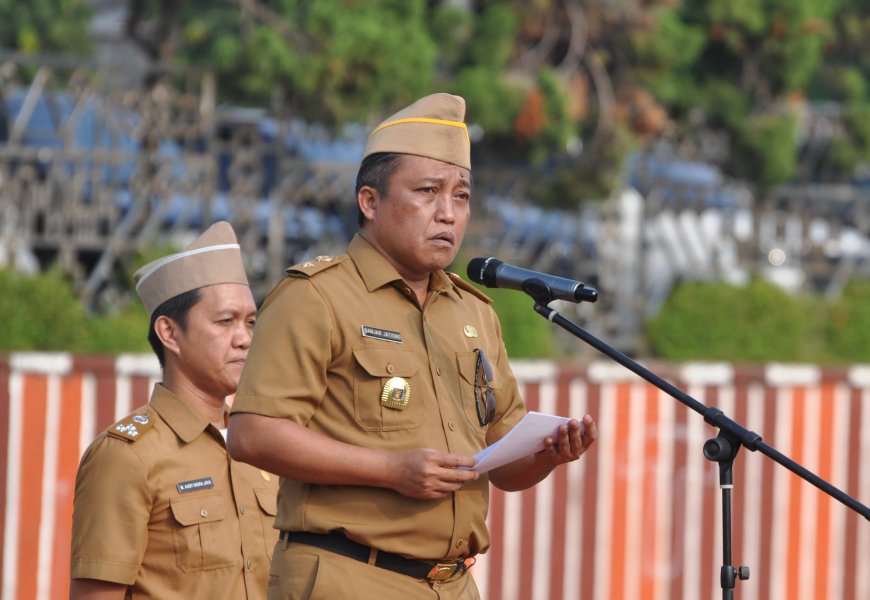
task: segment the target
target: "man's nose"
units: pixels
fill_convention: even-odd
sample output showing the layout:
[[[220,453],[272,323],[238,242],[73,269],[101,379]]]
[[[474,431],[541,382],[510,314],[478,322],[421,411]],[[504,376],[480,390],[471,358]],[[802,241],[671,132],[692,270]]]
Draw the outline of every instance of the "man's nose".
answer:
[[[250,346],[253,335],[252,329],[245,321],[236,327],[233,339],[234,344],[238,347],[246,348]]]
[[[439,221],[451,223],[455,220],[455,210],[452,197],[448,193],[439,194],[438,201],[438,208],[436,217]]]

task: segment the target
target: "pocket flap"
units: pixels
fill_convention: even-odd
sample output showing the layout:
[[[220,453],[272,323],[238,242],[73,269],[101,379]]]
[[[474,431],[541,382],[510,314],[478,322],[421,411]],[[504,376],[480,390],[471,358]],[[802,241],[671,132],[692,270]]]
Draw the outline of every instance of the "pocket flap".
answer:
[[[457,362],[460,375],[468,384],[473,385],[476,383],[475,378],[476,372],[477,356],[477,352],[464,352],[462,353],[457,353]],[[494,380],[489,383],[489,387],[495,390],[500,388],[500,382],[493,374]]]
[[[359,365],[370,375],[374,377],[411,377],[417,372],[418,366],[413,353],[389,348],[367,348],[353,350],[354,357]]]
[[[262,511],[271,516],[275,516],[277,513],[277,492],[274,490],[256,488],[254,491]]]
[[[170,504],[173,515],[180,525],[186,526],[222,520],[226,514],[226,506],[223,498],[215,495],[207,495],[188,498],[170,500]]]

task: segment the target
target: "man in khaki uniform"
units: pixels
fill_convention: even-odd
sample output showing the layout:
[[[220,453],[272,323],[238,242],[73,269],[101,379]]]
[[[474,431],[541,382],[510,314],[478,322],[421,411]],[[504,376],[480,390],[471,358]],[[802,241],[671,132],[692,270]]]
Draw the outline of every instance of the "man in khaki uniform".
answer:
[[[370,136],[356,184],[361,229],[343,256],[318,258],[291,268],[261,309],[254,339],[230,419],[229,448],[234,457],[282,475],[276,526],[282,531],[270,573],[269,599],[475,599],[480,596],[466,566],[491,545],[486,525],[489,483],[509,491],[527,488],[547,476],[558,465],[578,458],[598,436],[591,416],[562,428],[555,440],[547,438],[544,451],[481,475],[473,469],[475,453],[503,437],[526,413],[503,343],[499,323],[487,296],[443,269],[452,262],[463,239],[471,204],[470,144],[464,118],[464,99],[437,93],[420,100],[386,120]]]
[[[271,552],[277,538],[274,522],[278,477],[230,459],[225,446],[225,430],[228,413],[225,397],[234,393],[249,349],[256,310],[232,227],[222,221],[212,226],[185,250],[150,263],[136,273],[137,289],[151,316],[149,340],[163,367],[163,382],[155,386],[149,403],[110,427],[93,442],[83,456],[76,479],[71,552],[71,598],[232,599],[265,599]]]

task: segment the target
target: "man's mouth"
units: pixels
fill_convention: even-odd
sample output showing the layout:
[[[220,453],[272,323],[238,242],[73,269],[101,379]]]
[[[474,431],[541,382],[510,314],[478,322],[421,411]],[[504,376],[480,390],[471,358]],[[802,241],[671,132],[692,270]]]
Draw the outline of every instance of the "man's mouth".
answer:
[[[444,232],[435,235],[432,239],[436,241],[442,241],[447,243],[453,246],[455,239],[453,233],[449,232]]]

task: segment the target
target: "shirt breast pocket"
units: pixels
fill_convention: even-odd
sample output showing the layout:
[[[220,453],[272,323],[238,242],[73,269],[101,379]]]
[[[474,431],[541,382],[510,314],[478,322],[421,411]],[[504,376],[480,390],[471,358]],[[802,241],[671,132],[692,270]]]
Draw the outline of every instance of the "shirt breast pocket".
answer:
[[[475,389],[478,372],[478,352],[471,352],[460,352],[456,354],[457,364],[459,372],[460,396],[464,414],[470,425],[483,436],[487,427],[481,425],[477,406],[478,400]],[[498,402],[500,383],[496,378],[485,385],[492,391],[493,397],[496,403],[495,412],[499,413]],[[476,391],[480,398],[482,414],[486,415],[486,389],[482,388]]]
[[[184,573],[222,568],[233,565],[240,559],[237,551],[241,544],[237,528],[233,527],[234,520],[227,518],[226,500],[222,496],[214,495],[200,495],[187,498],[170,500],[171,511],[176,523],[173,532],[173,542],[178,566]]]
[[[355,360],[354,387],[354,413],[356,422],[366,431],[395,431],[415,428],[421,426],[424,418],[424,395],[416,375],[418,367],[415,355],[411,352],[389,348],[365,348],[352,351]]]
[[[254,492],[259,506],[264,529],[264,540],[266,544],[267,554],[271,561],[272,547],[277,539],[278,532],[274,527],[274,523],[277,512],[277,490],[273,489],[254,488]]]

